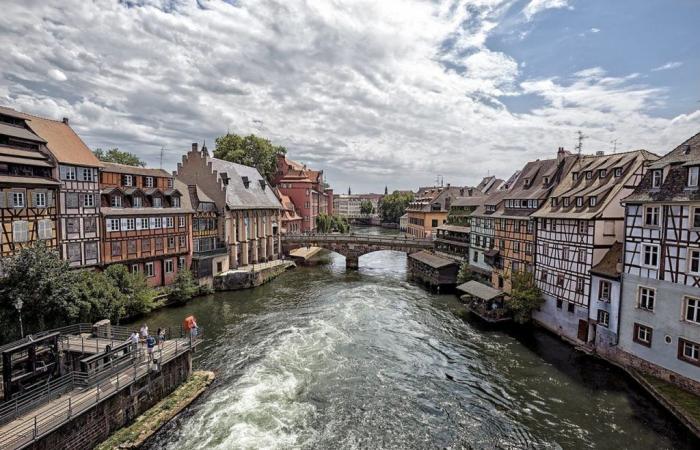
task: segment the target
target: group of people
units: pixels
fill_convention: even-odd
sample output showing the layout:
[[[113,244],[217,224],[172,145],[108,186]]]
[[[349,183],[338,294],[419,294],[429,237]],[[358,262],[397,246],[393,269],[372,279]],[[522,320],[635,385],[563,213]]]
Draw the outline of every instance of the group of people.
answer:
[[[127,340],[127,342],[133,342],[137,347],[145,348],[149,364],[154,360],[154,353],[156,345],[161,346],[166,339],[166,329],[159,327],[155,336],[150,334],[149,331],[148,325],[144,323],[138,332],[134,330]],[[188,316],[184,321],[184,328],[189,332],[192,339],[198,335],[198,327],[194,316]]]

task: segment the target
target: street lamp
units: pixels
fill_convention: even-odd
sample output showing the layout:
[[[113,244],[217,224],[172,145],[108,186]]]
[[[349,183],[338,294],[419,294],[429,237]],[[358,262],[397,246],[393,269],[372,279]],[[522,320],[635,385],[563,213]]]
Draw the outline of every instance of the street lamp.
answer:
[[[13,305],[17,311],[19,316],[19,322],[21,338],[25,337],[24,336],[23,331],[22,317],[21,312],[23,306],[23,302],[21,298],[17,298],[13,303]]]

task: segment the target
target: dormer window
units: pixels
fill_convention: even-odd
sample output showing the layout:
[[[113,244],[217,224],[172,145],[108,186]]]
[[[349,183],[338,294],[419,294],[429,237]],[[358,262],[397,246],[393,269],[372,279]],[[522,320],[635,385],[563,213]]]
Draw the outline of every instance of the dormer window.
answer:
[[[133,186],[133,179],[132,175],[124,175],[123,182],[124,186]]]
[[[526,178],[524,181],[524,185],[525,187],[529,187],[530,183],[530,179]]]
[[[572,176],[573,181],[577,181],[578,177],[578,172],[574,172],[573,171]]]
[[[570,201],[569,197],[565,197],[563,200],[563,205],[564,207],[568,207],[570,203]]]
[[[618,168],[614,168],[614,173],[613,171],[614,177],[620,177],[622,174],[622,168],[620,167],[616,167]]]
[[[115,195],[113,196],[111,196],[111,203],[110,201],[111,206],[117,208],[121,208],[122,206],[122,200],[121,196]]]
[[[549,184],[549,177],[544,177],[543,179],[543,183],[545,186]]]
[[[158,208],[162,207],[162,199],[159,197],[154,197],[153,200],[153,207]]]
[[[600,169],[599,174],[599,178],[605,178],[607,174],[607,170],[605,169]]]
[[[585,175],[587,180],[593,179],[592,178],[592,171],[586,171]]]
[[[144,180],[145,185],[147,188],[151,188],[154,187],[154,181],[153,177],[148,176],[146,177],[145,178],[145,182]]]
[[[553,197],[551,199],[551,205],[552,207],[556,207],[558,202],[557,203],[557,198]]]
[[[178,197],[172,197],[172,207],[177,208],[181,207],[180,206],[180,198]]]
[[[576,206],[578,207],[582,207],[583,205],[583,197],[576,197]]]
[[[652,173],[652,188],[660,188],[662,181],[662,170],[653,170]]]
[[[167,181],[167,187],[172,189],[173,187],[173,180],[172,178],[168,178]]]
[[[692,167],[688,167],[688,181],[687,183],[688,187],[698,187],[698,181],[700,173],[700,166],[696,166]]]
[[[142,207],[143,206],[142,197],[138,196],[134,196],[133,199],[133,207],[138,208]]]
[[[589,206],[591,207],[595,207],[597,203],[597,197],[595,196],[591,196],[589,199]]]

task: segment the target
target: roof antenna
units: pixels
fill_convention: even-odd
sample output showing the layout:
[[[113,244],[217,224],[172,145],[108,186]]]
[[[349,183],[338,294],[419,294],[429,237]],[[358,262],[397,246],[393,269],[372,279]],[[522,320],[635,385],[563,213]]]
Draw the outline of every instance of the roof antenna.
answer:
[[[611,144],[613,144],[613,154],[617,153],[616,152],[617,145],[620,139],[616,138],[611,141]]]
[[[165,146],[162,146],[160,152],[160,167],[162,170],[163,166],[163,162],[165,150]]]
[[[576,147],[575,147],[579,156],[581,155],[583,144],[584,139],[585,139],[589,136],[585,136],[580,130],[578,131],[577,132],[577,136],[578,134],[577,141],[578,141]]]

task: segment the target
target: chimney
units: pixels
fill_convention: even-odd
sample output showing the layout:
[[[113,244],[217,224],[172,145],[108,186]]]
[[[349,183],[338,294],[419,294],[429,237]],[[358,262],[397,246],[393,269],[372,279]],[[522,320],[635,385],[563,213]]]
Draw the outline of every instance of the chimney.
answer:
[[[198,144],[195,142],[191,144],[191,148],[193,152],[199,151],[198,150]]]
[[[563,146],[558,148],[557,157],[557,161],[560,162],[565,158],[566,154],[566,153]]]
[[[604,156],[605,152],[603,151],[599,151],[601,150],[597,151],[596,152],[596,156]]]
[[[62,120],[63,123],[67,125],[69,124],[69,118],[65,117],[63,117]]]

